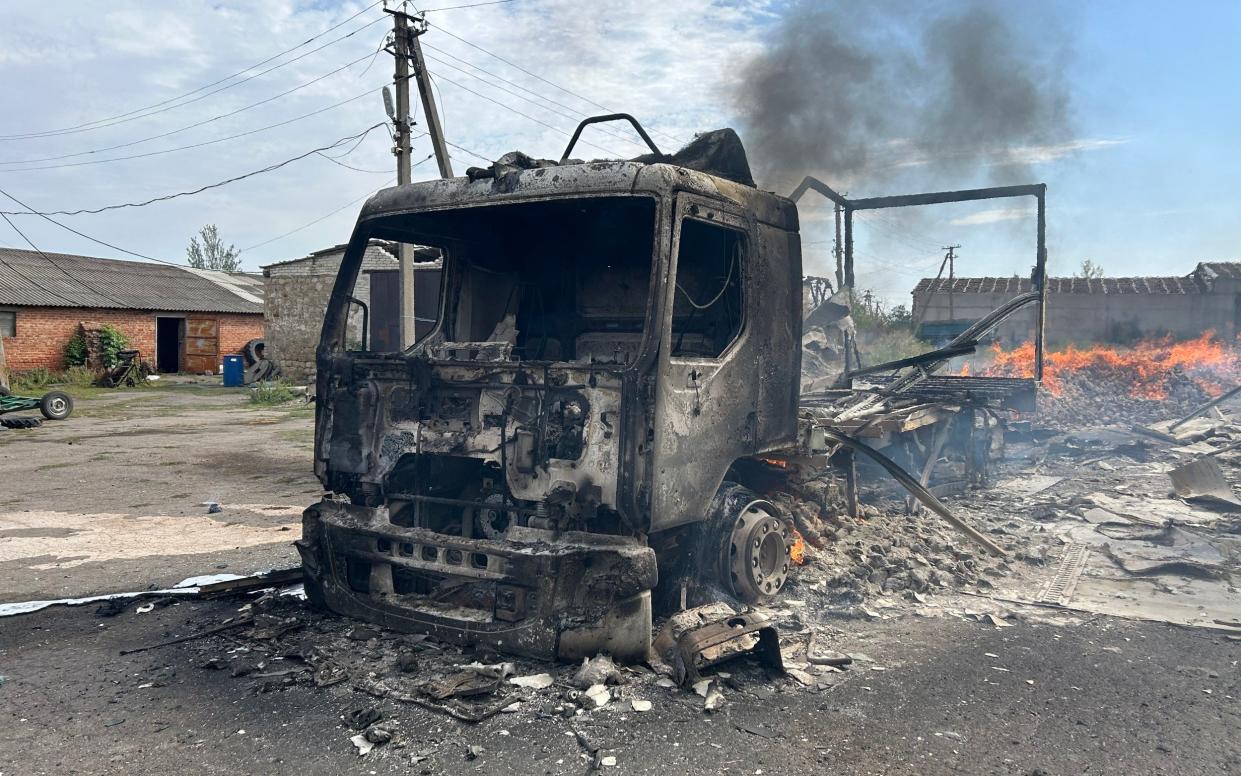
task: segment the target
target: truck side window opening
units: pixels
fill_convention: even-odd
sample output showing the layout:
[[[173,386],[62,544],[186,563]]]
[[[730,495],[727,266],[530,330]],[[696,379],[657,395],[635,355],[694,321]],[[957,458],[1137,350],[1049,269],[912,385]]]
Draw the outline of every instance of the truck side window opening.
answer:
[[[365,350],[371,352],[398,352],[402,350],[401,329],[399,254],[401,243],[389,240],[372,239],[367,242],[362,264],[350,295],[348,318],[346,329],[346,349],[353,351]],[[415,276],[415,311],[416,323],[415,340],[421,339],[432,329],[438,314],[442,258],[439,250],[421,245],[409,244]]]
[[[740,232],[692,218],[682,222],[677,260],[676,285],[671,328],[671,357],[691,358],[695,357],[718,358],[739,335],[743,323],[742,286],[744,263],[744,241]]]

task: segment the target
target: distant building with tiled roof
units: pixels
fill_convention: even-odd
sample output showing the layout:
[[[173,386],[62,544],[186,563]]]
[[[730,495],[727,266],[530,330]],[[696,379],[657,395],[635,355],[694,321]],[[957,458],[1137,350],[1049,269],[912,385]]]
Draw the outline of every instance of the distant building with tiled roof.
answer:
[[[90,329],[109,324],[122,331],[145,359],[164,372],[219,370],[221,356],[236,352],[250,339],[263,336],[263,287],[261,275],[199,270],[182,266],[0,247],[0,331],[9,368],[17,372],[43,368],[55,371],[63,368],[65,346],[83,327]]]
[[[1230,340],[1241,331],[1241,262],[1203,262],[1185,276],[1077,278],[1052,277],[1047,280],[1046,336],[1050,345],[1072,342],[1123,342],[1147,336],[1195,336],[1209,329]],[[923,278],[913,289],[913,313],[922,336],[939,342],[950,338],[1013,296],[1033,290],[1029,277],[989,277]],[[1013,315],[996,329],[993,336],[1008,347],[1032,339],[1036,310],[1032,306]]]

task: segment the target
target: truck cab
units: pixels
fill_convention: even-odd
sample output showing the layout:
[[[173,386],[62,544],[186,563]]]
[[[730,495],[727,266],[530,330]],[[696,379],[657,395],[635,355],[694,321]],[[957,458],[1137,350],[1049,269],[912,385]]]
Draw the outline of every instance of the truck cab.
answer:
[[[735,483],[731,473],[746,461],[796,444],[801,347],[801,260],[796,207],[789,199],[753,187],[736,134],[723,130],[701,136],[676,155],[621,161],[540,161],[516,153],[461,177],[393,187],[373,195],[360,214],[332,291],[317,352],[315,470],[329,495],[305,511],[301,551],[310,598],[330,609],[397,628],[544,658],[575,659],[604,650],[623,660],[643,660],[649,648],[653,602],[691,578],[741,602],[774,596],[788,574],[791,527],[768,502]],[[442,259],[438,312],[428,333],[405,351],[379,352],[369,348],[355,288],[368,253],[380,246],[397,253],[402,245],[436,249]]]

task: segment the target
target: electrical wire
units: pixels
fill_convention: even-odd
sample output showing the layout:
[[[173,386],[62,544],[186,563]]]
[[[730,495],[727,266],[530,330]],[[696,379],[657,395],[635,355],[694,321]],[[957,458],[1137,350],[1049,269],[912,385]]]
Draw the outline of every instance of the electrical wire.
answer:
[[[445,144],[451,147],[465,152],[481,160],[486,164],[492,164],[495,160],[464,147],[452,142],[445,140]]]
[[[427,13],[479,7],[493,5],[506,4],[514,0],[487,0],[489,1],[469,4],[429,9],[422,9],[419,13]]]
[[[73,306],[77,306],[77,302],[66,297],[46,287],[45,283],[38,282],[17,269],[15,265],[0,256],[0,261],[17,275],[31,284]],[[17,232],[30,247],[51,264],[59,269],[72,279],[85,286],[81,281],[71,275],[57,264],[25,235],[5,214],[3,218],[15,232]]]
[[[331,156],[321,151],[317,154],[332,163],[347,169],[365,173],[380,174],[388,174],[392,171],[390,169],[378,170],[367,169],[356,167],[341,161],[340,160],[345,158],[352,154],[366,137],[364,134],[351,148],[344,153],[337,156]],[[411,135],[411,140],[427,136],[426,132]]]
[[[593,100],[545,78],[507,59],[465,39],[453,33],[439,24],[433,24],[439,31],[528,75],[607,113],[613,113],[617,112]],[[680,145],[685,145],[684,141],[659,129],[651,129],[652,133],[660,135]]]
[[[353,15],[335,25],[326,29],[297,45],[273,55],[264,60],[223,78],[180,95],[140,108],[118,115],[88,122],[70,127],[57,130],[47,130],[36,133],[26,133],[30,136],[41,136],[45,134],[58,133],[124,117],[168,104],[225,82],[263,65],[306,45],[346,24],[371,9],[381,4],[384,0],[378,0]],[[16,136],[0,136],[0,139],[14,139],[23,135]]]
[[[200,187],[196,189],[158,196],[144,201],[115,204],[91,209],[48,211],[33,211],[23,204],[27,211],[0,211],[4,215],[38,215],[44,217],[51,215],[63,215],[68,216],[86,214],[94,214],[117,209],[142,207],[159,202],[194,195],[257,175],[273,171],[305,158],[342,145],[359,137],[364,138],[370,131],[385,125],[381,122],[371,126],[361,133],[342,138],[329,145],[313,149],[272,165]]]
[[[353,31],[291,59],[244,78],[188,100],[141,113],[122,114],[114,120],[103,120],[67,129],[20,135],[0,136],[0,140],[13,140],[38,138],[76,134],[130,122],[189,105],[262,76],[293,63],[355,35],[381,21],[385,21],[385,17],[381,17]]]
[[[318,155],[331,163],[346,169],[364,173],[377,174],[387,174],[391,172],[390,170],[375,170],[356,167],[340,161],[319,151]]]
[[[733,253],[732,260],[729,265],[728,273],[720,290],[711,301],[704,304],[697,303],[681,285],[677,282],[676,287],[682,294],[691,307],[697,310],[705,310],[713,306],[724,294],[730,286],[740,251],[739,246],[735,246]]]
[[[0,165],[38,164],[44,162],[61,160],[74,157],[91,155],[133,146],[174,135],[221,120],[269,103],[317,83],[341,72],[367,58],[368,54],[363,56],[320,76],[280,93],[243,107],[163,133],[140,139],[102,148],[56,156],[22,160],[2,161]]]
[[[560,134],[571,135],[571,132],[555,126],[486,95],[471,89],[440,74],[439,78],[469,93],[552,130]],[[616,158],[621,158],[621,155],[614,151],[584,140],[578,140],[581,144],[588,145]]]
[[[523,86],[518,83],[445,50],[423,41],[422,48],[432,50],[449,57],[489,76],[546,102],[569,111],[572,115],[566,117],[576,121],[589,116],[588,112],[579,110]],[[605,125],[596,125],[598,130],[646,149],[645,145],[619,132],[612,130]],[[454,65],[435,59],[442,64],[470,75],[481,80],[485,80]],[[547,109],[544,105],[539,108]],[[426,57],[431,60],[435,57]]]
[[[105,159],[90,160],[52,165],[35,166],[11,169],[5,172],[19,172],[93,165],[144,158],[203,147],[244,137],[288,125],[348,104],[373,94],[376,89],[372,88],[339,102],[284,121],[232,135],[183,146]]]
[[[487,84],[517,98],[534,105],[539,108],[578,123],[586,115],[579,111],[575,115],[550,108],[532,99],[516,93],[498,85],[451,63],[430,55],[424,55],[425,58]],[[601,125],[598,129],[615,138],[641,147],[646,150],[645,144]],[[523,91],[531,91],[517,85],[512,84]],[[540,96],[540,99],[557,104],[553,101]],[[488,72],[480,68],[476,68],[483,72]],[[423,45],[426,49],[432,47]]]
[[[26,212],[37,215],[51,223],[90,241],[136,257],[160,263],[179,267],[184,266],[173,262],[152,257],[123,248],[91,236],[57,221],[35,210],[1,188],[0,194],[15,202],[26,209]]]
[[[361,196],[335,209],[328,213],[290,231],[251,246],[241,249],[239,255],[285,238],[312,226],[361,201],[371,196],[375,193],[396,183],[396,179],[392,178],[379,189],[372,190]],[[434,154],[430,154],[421,160],[411,165],[411,170],[434,158]]]

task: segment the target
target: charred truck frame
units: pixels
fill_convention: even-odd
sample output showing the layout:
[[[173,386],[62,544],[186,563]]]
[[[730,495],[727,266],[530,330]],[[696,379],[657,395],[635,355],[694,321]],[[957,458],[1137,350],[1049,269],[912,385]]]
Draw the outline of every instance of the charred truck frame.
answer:
[[[685,600],[688,587],[751,603],[777,594],[789,573],[794,528],[786,513],[748,487],[752,470],[777,457],[818,460],[842,448],[825,427],[799,409],[802,271],[797,208],[791,199],[755,188],[739,141],[731,130],[703,134],[675,156],[663,155],[633,118],[616,115],[583,122],[558,163],[513,154],[461,178],[427,181],[380,191],[363,207],[336,280],[317,353],[315,472],[331,495],[306,510],[300,547],[310,599],[337,611],[393,627],[545,658],[574,659],[606,650],[619,660],[644,660],[650,650],[652,607]],[[437,247],[443,260],[439,315],[430,333],[404,352],[382,353],[350,348],[352,291],[368,246],[374,239]],[[585,124],[618,118],[630,121],[653,152],[636,160],[580,162],[568,158]]]

